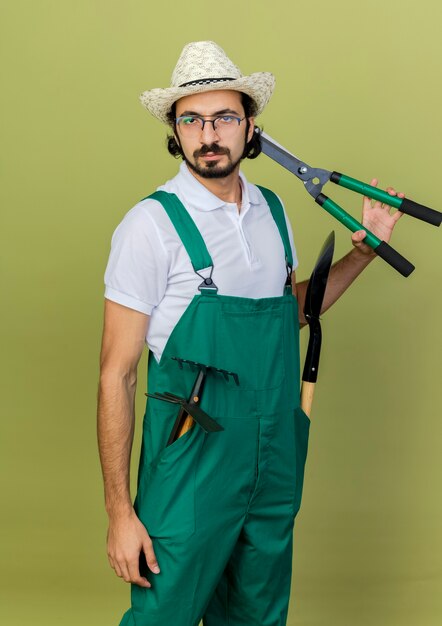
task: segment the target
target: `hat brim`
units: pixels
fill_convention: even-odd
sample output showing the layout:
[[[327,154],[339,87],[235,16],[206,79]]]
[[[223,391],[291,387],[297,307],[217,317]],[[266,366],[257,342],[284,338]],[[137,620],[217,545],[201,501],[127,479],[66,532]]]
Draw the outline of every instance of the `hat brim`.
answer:
[[[185,96],[208,91],[227,90],[233,90],[245,93],[254,101],[255,105],[254,115],[257,116],[261,113],[269,101],[275,86],[275,78],[272,73],[266,72],[260,72],[232,80],[212,82],[208,81],[182,87],[158,88],[143,92],[140,96],[140,100],[143,106],[154,116],[165,124],[170,123],[167,116],[174,102]]]

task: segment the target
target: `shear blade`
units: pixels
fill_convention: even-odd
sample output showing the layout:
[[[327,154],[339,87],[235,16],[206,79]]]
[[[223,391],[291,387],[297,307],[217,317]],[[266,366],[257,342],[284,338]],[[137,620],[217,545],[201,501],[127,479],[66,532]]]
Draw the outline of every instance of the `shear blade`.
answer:
[[[188,414],[202,427],[205,432],[215,432],[224,430],[225,429],[212,418],[196,404],[184,402],[186,403],[181,404]]]
[[[263,154],[265,154],[292,173],[303,182],[308,193],[315,198],[321,193],[323,187],[330,179],[332,173],[327,170],[319,168],[313,168],[302,161],[264,132],[260,133]]]

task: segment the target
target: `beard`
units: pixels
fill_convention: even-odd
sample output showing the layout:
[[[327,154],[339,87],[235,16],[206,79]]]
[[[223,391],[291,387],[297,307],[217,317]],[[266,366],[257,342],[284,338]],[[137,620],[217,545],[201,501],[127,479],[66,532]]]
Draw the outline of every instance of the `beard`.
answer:
[[[189,161],[183,153],[184,160],[190,169],[200,176],[207,179],[218,179],[226,177],[233,173],[242,159],[242,156],[235,161],[232,160],[230,150],[227,148],[220,148],[216,143],[209,146],[205,145],[200,149],[193,152],[194,162]],[[228,163],[222,166],[215,161],[211,161],[205,162],[203,166],[198,164],[198,158],[208,153],[227,155]]]

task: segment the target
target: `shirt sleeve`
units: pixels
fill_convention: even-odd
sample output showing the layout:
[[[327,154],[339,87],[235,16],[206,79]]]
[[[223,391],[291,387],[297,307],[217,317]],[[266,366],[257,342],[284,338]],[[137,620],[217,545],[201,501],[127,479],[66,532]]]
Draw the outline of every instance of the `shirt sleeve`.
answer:
[[[167,253],[160,239],[153,219],[146,206],[136,205],[132,210],[128,212],[112,235],[111,249],[104,277],[105,287],[105,298],[143,313],[150,315],[163,298],[167,286],[168,264]]]

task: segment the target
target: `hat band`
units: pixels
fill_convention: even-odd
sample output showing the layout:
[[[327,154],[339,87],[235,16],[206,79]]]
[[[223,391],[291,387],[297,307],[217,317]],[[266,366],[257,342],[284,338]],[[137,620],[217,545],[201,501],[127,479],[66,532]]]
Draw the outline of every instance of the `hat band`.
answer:
[[[196,85],[201,85],[219,82],[228,81],[232,81],[236,80],[235,78],[227,77],[223,77],[221,78],[209,78],[196,80],[187,82],[180,85],[179,84],[179,88],[184,87]]]

